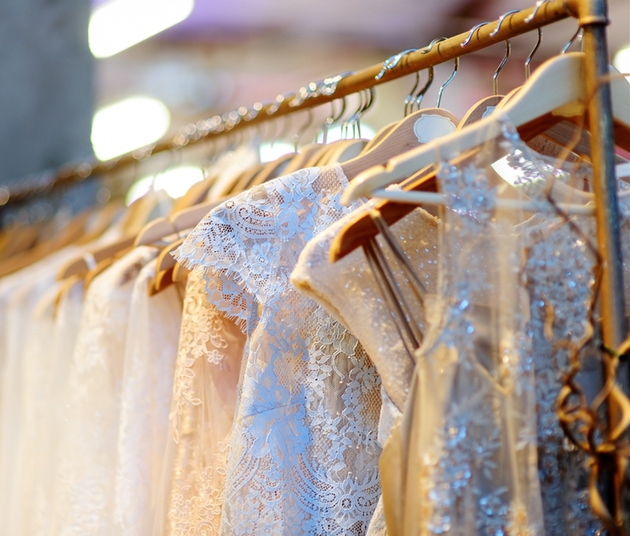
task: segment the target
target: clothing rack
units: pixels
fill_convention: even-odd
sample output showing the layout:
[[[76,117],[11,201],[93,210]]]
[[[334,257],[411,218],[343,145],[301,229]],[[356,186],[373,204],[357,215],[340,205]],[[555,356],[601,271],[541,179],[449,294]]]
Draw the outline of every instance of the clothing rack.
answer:
[[[589,96],[588,111],[592,143],[593,183],[596,202],[597,237],[602,269],[600,293],[603,345],[618,359],[616,353],[626,335],[626,324],[622,289],[623,285],[619,223],[614,164],[614,143],[610,88],[608,82],[608,56],[605,26],[607,22],[607,0],[540,0],[536,6],[522,11],[510,12],[494,22],[477,26],[471,30],[405,55],[403,61],[387,61],[356,72],[309,84],[297,92],[278,96],[274,101],[241,108],[185,127],[174,138],[139,150],[107,162],[87,161],[77,165],[65,166],[52,175],[29,184],[4,187],[6,203],[15,203],[46,194],[58,188],[113,172],[145,160],[158,153],[175,151],[281,117],[318,106],[476,51],[569,17],[577,18],[584,33],[583,41],[586,60],[586,89]],[[616,491],[622,486],[620,470],[612,469],[606,474],[604,501],[612,518],[619,524],[622,510]],[[608,401],[608,428],[613,429],[620,419],[616,407]]]
[[[290,114],[310,109],[372,88],[379,85],[480,50],[558,21],[575,16],[576,6],[581,0],[543,0],[534,7],[508,15],[496,21],[486,24],[405,55],[403,60],[394,64],[389,60],[355,72],[338,75],[319,82],[313,82],[297,91],[278,95],[274,101],[245,106],[180,128],[179,133],[172,138],[105,162],[94,160],[62,166],[56,173],[22,185],[6,186],[5,204],[15,203],[33,197],[47,194],[53,190],[131,166],[160,153],[179,150],[220,137]]]

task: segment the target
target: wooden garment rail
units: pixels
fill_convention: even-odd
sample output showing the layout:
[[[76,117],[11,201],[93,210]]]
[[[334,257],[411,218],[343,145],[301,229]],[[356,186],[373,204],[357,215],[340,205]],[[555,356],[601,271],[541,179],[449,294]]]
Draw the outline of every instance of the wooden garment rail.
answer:
[[[439,42],[432,47],[427,47],[408,54],[394,68],[385,68],[387,62],[380,63],[353,73],[328,79],[329,91],[321,92],[316,84],[310,84],[296,93],[285,94],[266,104],[258,103],[249,108],[244,106],[233,111],[183,127],[174,138],[146,147],[112,160],[104,162],[94,160],[76,165],[66,165],[44,181],[36,181],[36,185],[18,184],[10,188],[5,186],[9,193],[5,196],[6,204],[26,200],[31,197],[48,194],[51,190],[90,178],[109,173],[145,160],[158,153],[177,150],[265,122],[286,115],[312,108],[376,86],[485,48],[577,14],[579,0],[553,0],[539,2],[536,6],[507,15],[503,20],[498,20]],[[375,78],[384,70],[380,78]]]

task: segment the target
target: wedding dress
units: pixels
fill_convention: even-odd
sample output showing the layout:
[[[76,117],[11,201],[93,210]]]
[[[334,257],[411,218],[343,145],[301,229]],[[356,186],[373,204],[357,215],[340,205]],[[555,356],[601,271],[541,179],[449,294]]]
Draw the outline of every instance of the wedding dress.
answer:
[[[527,332],[529,306],[527,294],[522,284],[522,257],[525,245],[524,231],[516,225],[524,219],[518,210],[504,211],[498,209],[497,198],[515,195],[514,189],[507,181],[495,180],[490,166],[507,152],[516,151],[510,130],[496,141],[455,165],[443,160],[438,175],[441,191],[446,194],[447,201],[442,220],[438,293],[430,308],[432,321],[417,355],[417,365],[400,428],[401,484],[406,503],[402,506],[390,502],[384,486],[386,514],[393,520],[391,534],[445,534],[461,536],[479,534],[544,534],[536,454],[536,388],[532,356],[532,342]]]
[[[203,270],[195,269],[188,278],[184,300],[170,419],[170,430],[164,467],[164,478],[160,492],[159,507],[153,531],[154,536],[184,536],[200,534],[218,534],[223,501],[223,495],[229,447],[245,340],[245,335],[238,326],[208,300]]]
[[[154,248],[140,247],[134,249],[94,279],[86,292],[79,333],[70,368],[64,407],[57,468],[56,501],[50,516],[51,532],[60,536],[92,534],[104,536],[114,534],[114,509],[116,460],[120,413],[122,378],[126,343],[130,321],[130,308],[134,282],[140,271],[157,254]]]
[[[31,518],[32,486],[39,475],[33,471],[33,449],[38,447],[41,411],[47,409],[41,390],[51,363],[49,360],[42,364],[42,355],[50,360],[50,340],[53,328],[53,321],[49,311],[38,311],[38,304],[54,285],[57,269],[80,250],[71,245],[20,271],[3,278],[0,284],[0,367],[1,374],[0,397],[0,524],[4,535],[20,535],[24,533],[24,523]]]
[[[209,301],[236,321],[247,337],[227,471],[220,530],[222,534],[364,534],[380,492],[377,464],[380,452],[376,436],[380,400],[378,375],[362,347],[342,326],[314,302],[298,294],[289,284],[289,277],[306,242],[352,209],[341,206],[339,198],[347,182],[339,166],[306,169],[277,179],[239,195],[213,210],[193,231],[178,252],[179,261],[190,267],[203,266]]]
[[[153,296],[148,296],[148,288],[155,274],[155,262],[149,262],[138,274],[133,285],[129,314],[128,329],[124,350],[124,359],[121,374],[119,427],[116,452],[113,517],[114,523],[113,534],[124,536],[143,536],[151,533],[158,500],[158,490],[167,444],[170,406],[181,319],[181,301],[176,287],[172,286]],[[134,271],[126,273],[125,278],[133,278]]]
[[[314,299],[345,326],[360,342],[373,362],[382,380],[382,402],[378,439],[381,446],[385,443],[395,422],[399,419],[406,400],[415,362],[406,350],[380,289],[362,251],[356,250],[334,264],[329,261],[329,253],[332,242],[347,222],[372,209],[374,204],[370,201],[314,237],[305,247],[291,276],[291,282],[299,292]],[[436,290],[438,259],[438,219],[418,207],[410,214],[392,226],[391,230],[419,276],[426,294],[434,294]],[[379,235],[377,240],[397,282],[402,285],[409,284],[408,278],[395,257]],[[427,326],[423,304],[414,298],[411,292],[407,292],[408,302],[413,314],[412,319],[424,332]],[[386,533],[384,514],[380,499],[368,531],[368,536],[377,536]]]

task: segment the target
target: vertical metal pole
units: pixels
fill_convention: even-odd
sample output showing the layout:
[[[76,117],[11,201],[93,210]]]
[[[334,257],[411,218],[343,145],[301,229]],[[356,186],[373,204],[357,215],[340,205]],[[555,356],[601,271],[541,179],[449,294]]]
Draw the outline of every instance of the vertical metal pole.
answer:
[[[603,340],[606,347],[615,350],[619,347],[626,335],[625,307],[619,220],[614,157],[613,121],[610,86],[607,80],[609,73],[609,65],[606,36],[607,12],[606,0],[584,0],[580,5],[579,13],[580,23],[584,30],[585,73],[587,94],[589,98],[588,111],[589,122],[592,139],[591,146],[593,165],[593,183],[596,200],[596,215],[598,246],[602,262],[601,305]],[[618,495],[615,491],[621,488],[619,469],[614,463],[604,471],[600,481],[602,496],[611,515],[621,532],[622,514]],[[609,431],[619,422],[618,410],[610,399],[607,407]]]

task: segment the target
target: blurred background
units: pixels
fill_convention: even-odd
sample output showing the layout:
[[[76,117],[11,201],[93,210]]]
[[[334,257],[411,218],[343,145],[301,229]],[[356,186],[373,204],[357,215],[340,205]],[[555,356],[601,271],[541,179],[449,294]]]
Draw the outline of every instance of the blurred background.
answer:
[[[526,0],[317,0],[1,0],[0,13],[0,184],[10,185],[27,177],[94,155],[103,161],[176,133],[183,125],[258,101],[272,100],[275,96],[331,75],[370,66],[404,49],[423,47],[436,37],[456,35],[481,22],[495,20],[508,10],[532,7]],[[502,43],[462,59],[458,75],[445,92],[442,105],[460,117],[478,100],[492,93],[492,75],[505,53]],[[403,115],[403,101],[413,84],[413,76],[377,87],[375,104],[362,120],[364,137]],[[630,73],[630,1],[609,0],[609,52],[617,68]],[[499,79],[501,94],[524,82],[524,60],[537,41],[535,31],[512,41],[512,54]],[[578,27],[575,20],[567,20],[544,29],[542,46],[533,59],[533,67],[559,52]],[[434,82],[422,105],[433,106],[438,87],[451,74],[452,63],[437,67]],[[288,149],[280,142],[266,158]],[[314,130],[306,132],[300,143],[311,143]],[[307,118],[292,118],[294,131]],[[83,196],[92,196],[95,192],[87,186]]]

